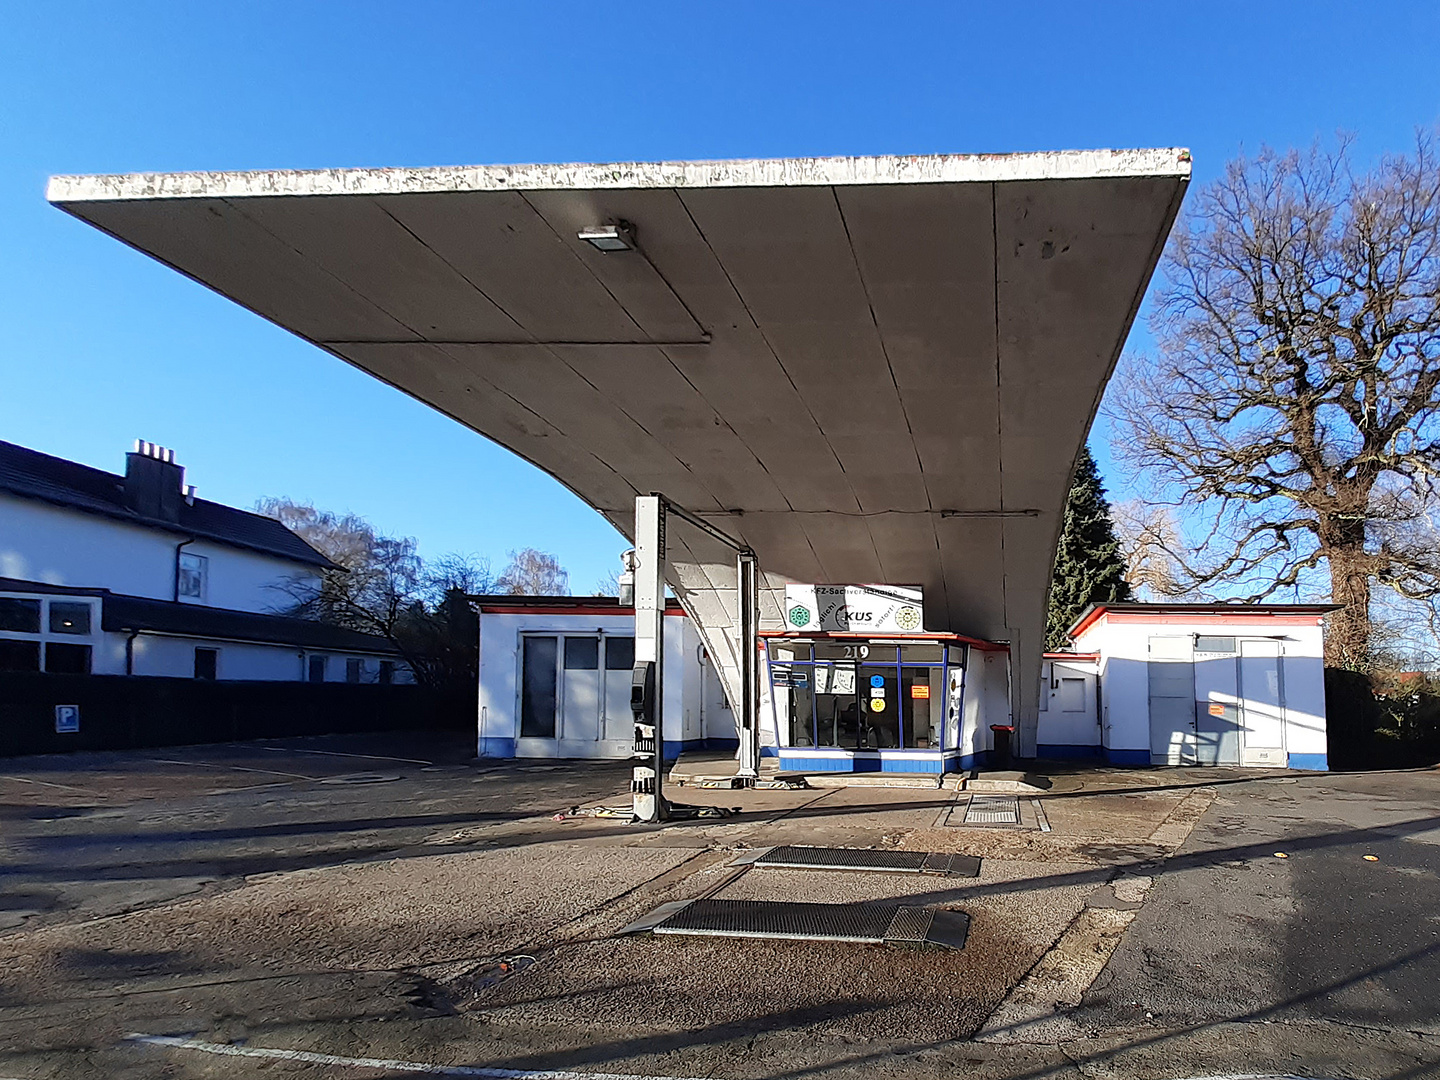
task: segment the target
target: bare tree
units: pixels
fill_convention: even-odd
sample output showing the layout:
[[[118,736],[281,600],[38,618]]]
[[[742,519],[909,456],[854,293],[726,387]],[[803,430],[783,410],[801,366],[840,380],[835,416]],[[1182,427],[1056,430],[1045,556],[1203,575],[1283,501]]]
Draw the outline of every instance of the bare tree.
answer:
[[[1172,511],[1167,507],[1154,505],[1132,499],[1113,505],[1112,512],[1123,559],[1126,565],[1125,579],[1150,600],[1192,599],[1191,592],[1182,581],[1181,555],[1184,549],[1179,527]]]
[[[1440,436],[1440,169],[1432,136],[1422,133],[1409,156],[1388,156],[1363,176],[1352,171],[1347,139],[1334,151],[1272,152],[1230,163],[1221,179],[1198,192],[1168,247],[1152,326],[1159,355],[1127,361],[1107,408],[1116,422],[1116,453],[1178,507],[1198,542],[1180,561],[1186,586],[1221,589],[1238,598],[1259,599],[1287,590],[1325,592],[1343,608],[1330,622],[1326,659],[1336,666],[1369,667],[1373,588],[1428,602],[1440,593],[1440,556],[1428,516],[1436,504]]]
[[[526,548],[519,551],[510,552],[510,561],[496,582],[498,592],[520,595],[569,595],[568,574],[553,555],[541,552],[534,548]]]

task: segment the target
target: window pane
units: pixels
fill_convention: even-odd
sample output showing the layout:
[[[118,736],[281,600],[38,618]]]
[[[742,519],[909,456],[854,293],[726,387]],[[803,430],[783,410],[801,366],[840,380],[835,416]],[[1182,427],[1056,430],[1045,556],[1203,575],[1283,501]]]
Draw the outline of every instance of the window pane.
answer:
[[[813,670],[816,720],[816,740],[818,745],[851,748],[859,747],[862,728],[856,691],[856,671],[854,663],[839,663],[829,664],[816,662]]]
[[[40,633],[40,601],[14,598],[0,598],[0,630],[28,633]]]
[[[521,723],[520,737],[555,737],[557,639],[553,637],[527,637],[523,640]]]
[[[901,701],[904,722],[902,726],[905,746],[909,748],[934,748],[940,745],[940,727],[943,717],[942,672],[940,668],[908,668],[903,670],[903,679]]]
[[[909,644],[900,646],[901,663],[916,663],[942,664],[943,660],[943,646],[939,644]]]
[[[40,667],[40,647],[38,642],[0,639],[0,671],[38,671]]]
[[[564,656],[564,665],[567,670],[594,670],[598,669],[599,639],[592,637],[567,637],[565,641]]]
[[[218,650],[210,648],[195,648],[194,653],[194,678],[204,680],[215,680],[217,676],[217,670]]]
[[[327,657],[323,656],[310,656],[308,662],[308,681],[315,683],[325,682],[326,664]]]
[[[204,599],[209,558],[189,553],[182,553],[179,559],[177,584],[178,594],[182,597]]]
[[[91,647],[87,645],[50,642],[45,645],[45,670],[51,673],[90,674]]]
[[[393,681],[395,665],[393,661],[384,660],[380,662],[379,669],[379,682],[383,685],[391,685]]]
[[[605,665],[607,670],[616,671],[633,669],[634,663],[634,637],[606,637],[605,656]]]
[[[349,658],[346,662],[346,681],[349,683],[360,683],[362,674],[362,660],[355,658]]]
[[[1195,652],[1226,653],[1236,653],[1235,637],[1197,636],[1195,643]]]
[[[91,605],[83,602],[71,602],[51,601],[49,605],[49,626],[52,633],[86,635],[90,633]]]
[[[872,665],[860,665],[859,672],[860,710],[865,727],[863,745],[873,748],[894,748],[900,745],[897,667],[892,663],[884,666]],[[895,650],[886,649],[893,655]]]

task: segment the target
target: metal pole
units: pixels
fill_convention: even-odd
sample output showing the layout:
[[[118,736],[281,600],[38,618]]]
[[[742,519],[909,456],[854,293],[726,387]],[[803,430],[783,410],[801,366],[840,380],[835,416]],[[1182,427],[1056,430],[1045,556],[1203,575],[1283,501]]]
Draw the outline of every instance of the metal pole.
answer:
[[[753,552],[747,548],[741,550],[737,558],[737,580],[741,685],[740,720],[740,755],[736,778],[739,786],[753,786],[758,778],[759,753],[758,706],[758,614],[757,561]]]
[[[666,818],[662,788],[663,764],[663,628],[666,507],[663,498],[653,495],[636,497],[635,559],[634,576],[635,644],[631,702],[635,725],[632,779],[632,808],[636,821],[659,822]]]

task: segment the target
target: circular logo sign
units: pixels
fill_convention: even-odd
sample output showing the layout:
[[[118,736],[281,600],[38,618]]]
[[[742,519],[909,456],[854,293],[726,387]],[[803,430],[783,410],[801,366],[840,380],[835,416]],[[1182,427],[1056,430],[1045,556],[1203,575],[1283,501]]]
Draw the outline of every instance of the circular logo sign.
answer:
[[[802,605],[796,605],[789,610],[788,616],[791,623],[797,627],[803,627],[809,623],[811,619],[811,615],[809,609]]]
[[[911,606],[900,607],[894,617],[895,624],[901,629],[908,631],[918,629],[921,624],[921,616],[919,611]]]
[[[882,698],[872,698],[870,702],[871,710],[877,713],[884,711],[885,705],[885,700]]]

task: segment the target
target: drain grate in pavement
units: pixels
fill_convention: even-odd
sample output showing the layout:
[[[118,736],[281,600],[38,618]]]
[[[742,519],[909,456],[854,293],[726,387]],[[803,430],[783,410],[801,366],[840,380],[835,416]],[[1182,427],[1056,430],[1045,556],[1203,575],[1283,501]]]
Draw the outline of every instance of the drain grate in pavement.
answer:
[[[656,934],[666,934],[788,940],[827,941],[868,944],[935,944],[954,949],[963,947],[969,920],[965,913],[907,907],[892,903],[833,904],[742,900],[697,899],[652,928]]]
[[[995,824],[1018,825],[1020,821],[1018,797],[1013,795],[978,795],[971,795],[963,820],[965,824]]]
[[[753,860],[756,866],[819,870],[851,870],[893,873],[919,873],[965,877],[978,877],[981,860],[971,856],[940,852],[833,848],[804,846],[784,846],[775,848]]]

